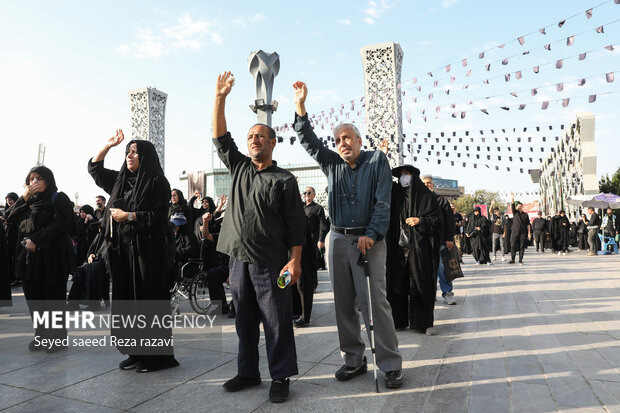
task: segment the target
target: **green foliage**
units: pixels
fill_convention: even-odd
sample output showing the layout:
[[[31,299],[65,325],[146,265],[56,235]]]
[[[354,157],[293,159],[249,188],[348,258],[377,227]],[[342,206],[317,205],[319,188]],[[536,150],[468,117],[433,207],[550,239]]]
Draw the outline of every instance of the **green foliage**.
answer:
[[[608,175],[603,176],[599,181],[599,188],[600,192],[607,193],[612,193],[620,196],[620,168],[619,167],[610,180]]]
[[[491,192],[484,190],[477,190],[472,194],[468,194],[461,197],[456,200],[455,203],[456,210],[462,214],[470,214],[476,204],[487,204],[490,212],[490,207],[494,200],[495,206],[499,207],[501,214],[506,210],[504,203],[497,192]]]

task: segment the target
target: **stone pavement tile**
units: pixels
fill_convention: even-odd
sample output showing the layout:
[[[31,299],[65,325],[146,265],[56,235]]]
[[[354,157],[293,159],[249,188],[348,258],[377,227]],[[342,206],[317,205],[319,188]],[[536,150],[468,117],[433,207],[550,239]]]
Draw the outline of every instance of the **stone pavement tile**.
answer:
[[[0,410],[4,409],[31,399],[41,396],[41,393],[33,391],[5,385],[0,385]]]
[[[89,412],[90,413],[106,413],[121,412],[122,410],[113,409],[106,407],[80,401],[49,395],[44,395],[20,404],[3,411],[7,413],[17,413],[48,412],[79,413]]]
[[[543,379],[538,383],[524,382],[516,380],[511,380],[511,388],[512,396],[513,412],[521,412],[525,413],[536,412],[553,412],[557,411],[557,408],[546,383]]]
[[[99,375],[115,368],[114,357],[97,355],[88,356],[78,353],[73,353],[65,350],[58,353],[42,355],[46,360],[31,366],[0,375],[0,383],[47,393]]]
[[[548,382],[553,396],[560,409],[571,408],[599,408],[601,405],[593,393],[589,385],[584,381],[582,377],[574,375],[568,376],[553,376],[548,378]]]
[[[262,412],[342,412],[362,410],[372,412],[378,412],[390,396],[402,390],[393,391],[386,389],[383,383],[383,374],[378,374],[380,393],[376,393],[371,369],[364,375],[345,382],[341,382],[335,379],[332,366],[318,364],[296,380],[291,386],[291,401],[276,406],[268,402],[262,405],[257,411]]]
[[[260,366],[263,377],[261,385],[244,390],[240,392],[232,393],[226,391],[222,388],[223,383],[237,374],[237,365],[235,361],[222,365],[140,404],[131,409],[132,412],[175,411],[182,405],[182,411],[192,412],[213,411],[240,412],[251,412],[268,402],[268,395],[271,382],[268,372],[268,365],[266,357],[261,357]],[[299,384],[298,378],[302,376],[291,377],[290,394],[291,401],[283,406],[304,405],[298,400],[306,391],[305,386]],[[302,375],[315,366],[315,363],[306,363],[298,362],[298,368]]]
[[[123,358],[120,354],[114,358],[113,370],[65,388],[53,393],[60,396],[95,403],[99,405],[120,409],[128,409],[161,394],[209,371],[233,360],[235,356],[218,353],[206,353],[200,356],[182,354],[188,351],[181,348],[175,350],[175,356],[181,365],[171,369],[149,373],[137,373],[133,370],[123,371],[118,368],[118,364]],[[177,404],[181,402],[177,399]]]
[[[538,359],[535,355],[523,355],[519,356],[510,356],[506,358],[506,363],[508,370],[509,377],[518,377],[516,378],[532,376],[541,375],[543,374],[542,367]]]
[[[595,391],[598,397],[607,409],[611,412],[620,412],[620,382],[616,381],[611,381],[594,379],[590,381],[590,383],[594,391]]]
[[[494,412],[492,413],[506,412],[510,412],[510,392],[508,383],[504,382],[478,383],[474,380],[472,383],[469,407],[469,412]]]

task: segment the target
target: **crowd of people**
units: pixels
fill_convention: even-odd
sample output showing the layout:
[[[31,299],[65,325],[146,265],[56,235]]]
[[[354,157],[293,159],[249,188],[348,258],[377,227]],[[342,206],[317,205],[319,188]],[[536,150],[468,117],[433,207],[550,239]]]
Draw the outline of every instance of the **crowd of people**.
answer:
[[[107,153],[125,140],[119,129],[88,162],[88,173],[107,196],[97,196],[94,208],[83,204],[75,214],[71,200],[58,189],[52,171],[42,165],[31,169],[26,176],[23,195],[8,193],[0,227],[1,304],[11,304],[10,286],[22,286],[30,311],[51,310],[83,302],[110,305],[110,281],[112,314],[128,315],[136,309],[122,304],[149,300],[161,303],[144,311],[149,318],[170,312],[170,290],[181,264],[199,257],[206,272],[211,301],[220,303],[222,313],[234,317],[239,342],[237,375],[224,383],[226,391],[236,392],[261,383],[258,346],[261,322],[264,329],[271,385],[269,395],[272,403],[288,400],[290,377],[298,374],[294,329],[310,326],[318,269],[327,267],[332,284],[337,331],[344,364],[334,373],[337,380],[348,381],[367,372],[368,366],[360,328],[360,313],[366,327],[376,367],[383,371],[386,388],[400,388],[403,382],[402,361],[396,331],[410,329],[428,335],[438,334],[433,325],[438,285],[444,305],[457,304],[446,264],[450,258],[462,263],[462,254],[471,254],[478,264],[493,264],[499,257],[510,264],[523,264],[525,248],[532,242],[537,251],[567,254],[570,246],[596,253],[600,227],[608,237],[616,237],[620,222],[609,209],[602,220],[593,209],[571,224],[564,211],[544,219],[541,212],[533,222],[513,196],[509,212],[504,213],[493,203],[489,219],[477,207],[463,216],[448,200],[436,193],[432,175],[423,175],[413,164],[391,168],[387,158],[388,142],[382,142],[380,151],[363,151],[360,131],[352,124],[340,124],[334,130],[335,152],[327,148],[315,135],[305,108],[308,88],[302,81],[293,84],[296,109],[294,127],[302,146],[328,177],[329,219],[315,199],[316,189],[307,186],[301,195],[296,178],[272,159],[277,140],[274,130],[265,124],[252,125],[247,136],[247,155],[241,154],[226,125],[225,103],[235,81],[229,71],[217,79],[213,117],[213,139],[218,155],[233,176],[230,197],[221,194],[217,201],[196,191],[188,201],[180,189],[170,188],[152,143],[134,139],[125,146],[125,160],[118,171],[103,166]],[[118,368],[144,373],[178,366],[172,344],[153,354],[133,345],[117,347],[126,357]],[[111,330],[118,337],[133,337],[140,333],[159,338],[171,338],[172,329],[162,327],[140,332],[128,328]],[[67,336],[66,329],[38,328],[34,335],[56,340]],[[57,352],[67,348],[61,345],[43,348],[34,339],[28,346],[31,351]],[[72,274],[73,286],[67,298],[68,275]],[[232,302],[227,300],[224,284],[229,285]],[[280,285],[279,278],[291,280]]]

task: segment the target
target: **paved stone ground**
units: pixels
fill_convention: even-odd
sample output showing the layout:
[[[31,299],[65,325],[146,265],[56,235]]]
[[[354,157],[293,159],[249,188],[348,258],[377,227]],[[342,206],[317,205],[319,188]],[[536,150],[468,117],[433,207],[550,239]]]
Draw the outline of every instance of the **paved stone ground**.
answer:
[[[291,385],[291,401],[280,406],[268,403],[269,379],[259,387],[235,394],[224,393],[222,383],[236,373],[236,337],[233,320],[225,319],[222,350],[207,352],[199,356],[187,346],[175,347],[181,366],[167,371],[144,374],[120,371],[117,367],[121,355],[87,357],[73,350],[48,355],[28,352],[26,346],[32,335],[23,295],[14,289],[14,308],[0,308],[0,410],[11,412],[112,412],[117,411],[146,412],[157,411],[180,412],[223,411],[229,412],[274,411],[297,412],[525,412],[620,412],[620,256],[588,257],[580,251],[564,256],[532,253],[530,249],[526,254],[524,267],[501,264],[478,266],[467,256],[464,268],[466,277],[455,282],[457,306],[447,306],[438,301],[436,308],[436,327],[440,335],[431,337],[409,331],[397,332],[404,360],[405,386],[397,391],[387,391],[380,376],[381,394],[374,394],[372,372],[346,383],[337,382],[332,375],[342,362],[338,346],[331,290],[327,274],[321,272],[312,327],[295,331],[300,373]],[[268,378],[263,339],[261,341],[262,373]]]

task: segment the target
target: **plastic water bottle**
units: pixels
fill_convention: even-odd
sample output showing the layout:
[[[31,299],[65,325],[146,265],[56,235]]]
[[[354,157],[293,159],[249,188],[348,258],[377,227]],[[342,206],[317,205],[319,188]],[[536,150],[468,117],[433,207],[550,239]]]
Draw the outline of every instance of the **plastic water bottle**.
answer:
[[[290,284],[291,279],[291,275],[289,271],[287,270],[282,274],[278,277],[277,282],[278,287],[283,289]]]

